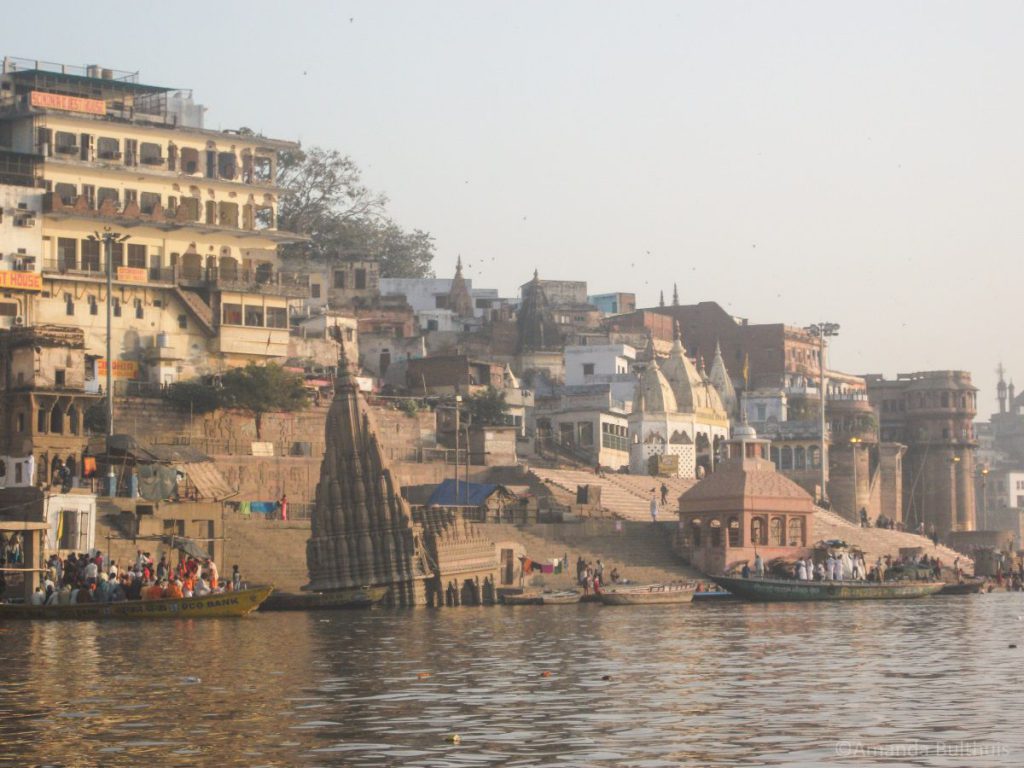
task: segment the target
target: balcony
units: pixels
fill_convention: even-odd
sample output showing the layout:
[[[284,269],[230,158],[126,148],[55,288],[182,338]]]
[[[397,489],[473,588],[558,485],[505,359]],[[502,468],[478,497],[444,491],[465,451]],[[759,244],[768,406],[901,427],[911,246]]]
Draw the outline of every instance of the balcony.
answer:
[[[44,277],[64,276],[82,278],[91,281],[105,281],[106,277],[105,265],[94,261],[82,261],[59,258],[53,259],[44,259],[41,265],[41,270]],[[150,268],[141,269],[146,275],[145,280],[133,273],[131,278],[125,277],[123,272],[119,277],[116,265],[113,279],[114,283],[150,283],[171,285],[175,284],[175,269],[170,267]]]
[[[178,283],[186,287],[215,289],[221,291],[232,291],[242,293],[258,293],[291,298],[309,298],[309,275],[294,272],[274,270],[270,267],[251,269],[238,268],[196,267],[186,265],[178,269]]]

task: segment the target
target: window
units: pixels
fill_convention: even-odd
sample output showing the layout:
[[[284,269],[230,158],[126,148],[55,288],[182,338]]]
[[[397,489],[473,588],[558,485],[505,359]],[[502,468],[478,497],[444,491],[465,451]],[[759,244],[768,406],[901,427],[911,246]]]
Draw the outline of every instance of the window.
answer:
[[[115,297],[111,300],[112,308],[112,312],[113,316],[117,317],[121,317],[122,313],[121,304],[120,299]]]
[[[780,470],[789,470],[793,469],[793,452],[791,446],[784,446],[781,450]]]
[[[48,423],[48,411],[44,408],[39,408],[37,414],[37,433],[44,434]]]
[[[200,202],[198,198],[192,197],[182,197],[179,203],[179,207],[184,209],[184,218],[189,221],[198,221],[200,214]]]
[[[310,287],[311,293],[311,298],[315,298],[317,299],[321,298],[321,287],[319,283],[312,283]]]
[[[136,319],[144,319],[144,308],[143,303],[141,299],[134,299],[135,315]]]
[[[594,444],[594,437],[593,424],[590,422],[578,422],[578,441],[580,446],[587,447],[592,447]]]
[[[62,183],[57,183],[54,187],[54,195],[59,198],[62,204],[68,206],[74,205],[77,197],[77,188],[74,184]]]
[[[582,363],[583,373],[584,376],[590,376],[594,375],[595,369],[595,363]]]
[[[264,311],[262,306],[250,306],[246,305],[244,309],[244,322],[245,326],[258,327],[262,327],[264,324]]]
[[[739,520],[735,517],[730,517],[728,521],[727,536],[727,540],[729,548],[737,548],[742,546],[742,534]]]
[[[115,242],[111,244],[112,264],[116,275],[116,269],[119,267],[124,266],[124,243]]]
[[[125,205],[139,202],[138,201],[138,194],[137,190],[133,189],[124,189],[124,195]]]
[[[231,325],[242,325],[242,304],[226,303],[222,305],[222,324]]]
[[[806,469],[806,456],[804,447],[798,446],[794,452],[794,468],[799,470],[800,469]]]
[[[142,192],[140,198],[140,212],[146,214],[152,214],[161,201],[161,197],[158,193]]]
[[[766,418],[766,405],[762,404],[757,404],[756,407],[757,415],[756,419],[760,422],[764,422]]]
[[[66,315],[70,316],[74,316],[75,312],[75,307],[74,302],[70,294],[65,294]]]
[[[362,290],[366,288],[366,269],[355,269],[355,289]]]
[[[482,299],[478,298],[475,302],[475,307],[478,309],[486,309],[490,308],[490,299]]]
[[[188,174],[196,174],[199,170],[199,152],[195,148],[184,147],[180,149],[181,167],[181,172]]]
[[[57,245],[58,269],[61,271],[77,268],[77,240],[70,238],[58,238]]]
[[[218,206],[218,212],[219,222],[220,226],[239,227],[239,209],[237,203],[221,202]]]
[[[145,269],[147,255],[146,250],[146,246],[141,244],[128,244],[127,257],[127,266],[132,268]]]
[[[65,369],[57,368],[54,372],[54,383],[56,387],[64,387],[66,384],[66,373]]]
[[[78,152],[78,147],[76,134],[69,132],[57,131],[55,135],[55,149],[58,154],[74,154]]]
[[[69,407],[67,414],[70,435],[79,435],[79,423],[77,409],[73,406]],[[69,457],[68,465],[71,466],[71,458]]]
[[[230,152],[219,152],[217,158],[217,166],[218,176],[223,179],[234,180],[237,175],[237,160],[234,154]]]
[[[121,157],[119,141],[117,139],[106,137],[99,137],[97,143],[97,158],[104,160],[119,160]]]
[[[50,415],[50,432],[53,434],[63,434],[63,413],[60,408],[59,404],[55,404],[52,409]]]
[[[145,165],[149,165],[154,166],[163,164],[162,147],[158,144],[147,142],[143,142],[140,146],[140,162]]]
[[[268,307],[266,311],[266,326],[272,328],[288,328],[287,312],[286,308]]]
[[[119,208],[119,191],[113,188],[100,187],[98,190],[97,204],[101,208],[107,200],[111,201],[115,208]]]
[[[721,533],[721,522],[717,519],[713,519],[709,522],[710,546],[716,548],[720,547],[722,542]]]
[[[803,519],[799,517],[792,517],[788,523],[788,545],[796,547],[803,546],[804,541],[803,524]]]
[[[82,264],[82,270],[100,272],[100,244],[98,240],[81,240]]]
[[[187,329],[188,327],[187,316],[183,314],[178,316],[177,320],[178,322],[178,327],[181,329]]]
[[[217,207],[215,201],[207,201],[205,205],[205,223],[215,225],[217,222]]]
[[[260,230],[273,228],[274,224],[274,215],[273,208],[269,206],[262,206],[256,208],[254,212],[254,228]]]
[[[347,286],[347,273],[343,270],[336,270],[334,273],[334,282],[333,284],[335,289],[345,289]]]
[[[769,532],[769,546],[784,546],[784,526],[782,517],[774,517],[770,519]]]
[[[691,521],[691,534],[692,542],[694,547],[700,547],[701,543],[701,527],[702,523],[700,518],[696,518]]]

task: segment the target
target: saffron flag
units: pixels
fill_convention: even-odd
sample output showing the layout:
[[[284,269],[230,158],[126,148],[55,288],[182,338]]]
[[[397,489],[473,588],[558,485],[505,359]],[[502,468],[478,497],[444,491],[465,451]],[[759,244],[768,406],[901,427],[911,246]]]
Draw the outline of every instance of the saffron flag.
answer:
[[[749,389],[749,354],[745,353],[744,357],[743,370],[744,389]]]

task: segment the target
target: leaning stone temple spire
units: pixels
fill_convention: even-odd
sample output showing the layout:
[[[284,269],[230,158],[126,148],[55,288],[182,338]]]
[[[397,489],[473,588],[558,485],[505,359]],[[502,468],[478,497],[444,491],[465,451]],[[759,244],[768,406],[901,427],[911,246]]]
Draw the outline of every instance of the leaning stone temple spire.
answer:
[[[550,310],[546,295],[540,282],[539,273],[535,270],[533,278],[525,287],[522,301],[517,318],[519,337],[518,352],[561,350],[562,340],[558,327]]]
[[[470,318],[474,316],[473,301],[462,271],[461,255],[457,260],[456,272],[449,291],[448,308],[453,311],[459,316],[465,318]]]
[[[311,535],[307,545],[307,564],[310,576],[309,591],[329,591],[371,585],[388,585],[392,587],[392,601],[400,606],[417,603],[415,585],[426,576],[413,566],[419,560],[415,552],[412,516],[407,502],[401,497],[370,420],[370,415],[350,369],[343,339],[337,334],[340,350],[335,395],[327,416],[325,428],[326,445],[311,523]]]

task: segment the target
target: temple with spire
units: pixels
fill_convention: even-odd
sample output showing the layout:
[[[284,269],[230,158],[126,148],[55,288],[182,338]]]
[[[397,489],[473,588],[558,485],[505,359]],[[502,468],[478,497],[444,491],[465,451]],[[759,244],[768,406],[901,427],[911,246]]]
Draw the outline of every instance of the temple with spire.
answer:
[[[446,587],[479,593],[479,583],[496,578],[498,566],[495,545],[480,534],[472,523],[462,520],[458,512],[448,509],[413,511],[401,492],[382,449],[370,413],[351,371],[341,334],[334,335],[340,349],[335,395],[325,422],[325,447],[307,547],[309,591],[328,592],[369,586],[390,586],[389,602],[402,606],[425,604],[443,605]]]
[[[631,412],[628,418],[630,439],[630,472],[636,474],[666,473],[680,477],[693,478],[714,470],[717,452],[722,442],[729,438],[729,416],[720,394],[707,374],[687,357],[678,323],[675,324],[674,343],[666,360],[660,363],[656,356],[639,374]]]

